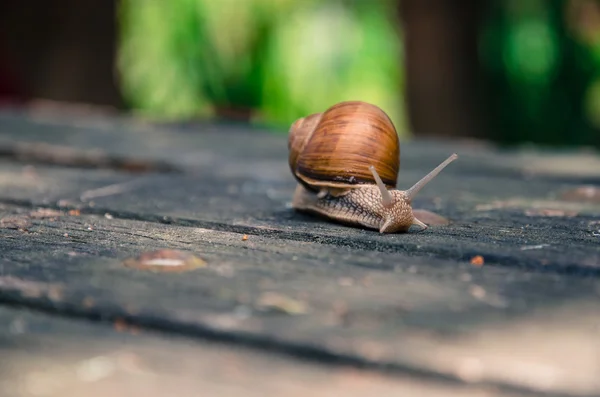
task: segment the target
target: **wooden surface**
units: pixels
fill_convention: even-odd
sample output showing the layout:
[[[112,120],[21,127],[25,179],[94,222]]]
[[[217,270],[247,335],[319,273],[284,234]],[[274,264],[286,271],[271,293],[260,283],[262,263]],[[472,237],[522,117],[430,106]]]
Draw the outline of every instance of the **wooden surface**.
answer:
[[[549,153],[530,150],[505,151],[475,142],[404,142],[399,185],[406,188],[455,151],[461,156],[421,192],[414,205],[448,217],[452,223],[419,233],[390,235],[338,225],[294,212],[289,205],[295,184],[287,167],[287,136],[238,125],[157,125],[133,119],[4,110],[0,116],[0,386],[8,396],[120,395],[159,396],[176,389],[178,395],[236,396],[357,395],[488,396],[600,396],[600,157],[590,152]],[[164,272],[125,266],[142,254],[167,248],[196,255],[198,267],[181,272]]]

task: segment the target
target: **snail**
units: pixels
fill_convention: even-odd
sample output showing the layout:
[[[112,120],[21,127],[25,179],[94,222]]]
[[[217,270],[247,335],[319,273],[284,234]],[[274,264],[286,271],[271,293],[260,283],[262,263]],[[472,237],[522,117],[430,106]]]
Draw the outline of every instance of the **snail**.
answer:
[[[298,182],[292,201],[292,208],[298,211],[315,214],[339,223],[375,229],[382,233],[407,232],[412,225],[417,225],[423,230],[428,229],[427,225],[415,217],[411,204],[416,194],[443,169],[459,156],[453,154],[410,188],[404,191],[396,189],[397,177],[400,167],[400,143],[395,127],[386,113],[380,107],[361,101],[347,101],[338,103],[321,113],[316,113],[297,120],[290,127],[288,140],[289,164],[292,174]]]

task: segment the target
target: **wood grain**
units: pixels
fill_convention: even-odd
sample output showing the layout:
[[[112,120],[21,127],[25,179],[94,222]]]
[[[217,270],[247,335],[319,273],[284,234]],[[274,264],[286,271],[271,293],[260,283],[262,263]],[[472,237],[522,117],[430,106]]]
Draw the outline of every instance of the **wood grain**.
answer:
[[[234,352],[250,348],[267,370],[242,369],[250,384],[224,377],[217,386],[208,386],[191,374],[206,367],[192,367],[180,377],[190,387],[232,388],[231,395],[242,395],[240,383],[266,395],[296,395],[303,380],[321,374],[314,384],[314,396],[332,389],[350,395],[350,388],[331,381],[343,367],[363,376],[387,377],[363,390],[391,395],[417,389],[419,395],[541,395],[590,396],[599,394],[600,352],[597,348],[600,284],[600,204],[561,193],[596,181],[591,173],[525,173],[517,152],[503,153],[490,148],[457,143],[413,142],[399,184],[411,186],[450,148],[463,156],[420,194],[416,206],[448,218],[451,223],[432,226],[424,233],[388,235],[337,225],[296,213],[288,206],[296,183],[287,166],[286,136],[232,126],[205,125],[158,127],[123,119],[63,119],[4,112],[0,117],[0,144],[9,149],[0,160],[0,307],[18,317],[30,309],[61,326],[54,332],[41,328],[34,340],[70,340],[65,335],[85,334],[81,326],[97,329],[124,323],[155,335],[143,343],[165,357],[164,371],[172,371],[176,362],[166,343],[172,337],[183,338],[210,362],[212,343]],[[36,156],[20,159],[10,149],[42,143],[84,152],[95,148],[109,156],[167,164],[177,171],[150,169],[135,173],[115,167],[37,161]],[[125,266],[123,261],[161,248],[191,252],[207,264],[181,273],[148,271]],[[42,351],[28,352],[16,346],[11,354],[28,358],[24,368],[35,368],[35,357],[49,357]],[[290,370],[277,376],[272,389],[267,381],[271,366],[284,366]],[[129,381],[114,384],[115,390],[143,390]],[[4,333],[6,344],[16,343],[17,336]],[[553,154],[535,154],[548,160]],[[110,347],[113,336],[104,337]]]

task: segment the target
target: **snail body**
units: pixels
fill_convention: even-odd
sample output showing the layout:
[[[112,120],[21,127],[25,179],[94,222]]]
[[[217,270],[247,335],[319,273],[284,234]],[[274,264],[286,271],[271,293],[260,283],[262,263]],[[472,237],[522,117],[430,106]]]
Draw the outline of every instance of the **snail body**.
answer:
[[[294,122],[290,128],[288,144],[289,154],[288,160],[291,171],[298,183],[292,202],[293,209],[320,215],[334,221],[378,230],[383,233],[406,232],[414,224],[426,229],[427,225],[415,217],[411,206],[412,198],[444,168],[457,158],[457,154],[452,155],[409,189],[404,191],[396,189],[397,177],[400,167],[400,145],[396,129],[387,114],[377,106],[359,101],[348,101],[335,104],[324,112],[309,115]]]

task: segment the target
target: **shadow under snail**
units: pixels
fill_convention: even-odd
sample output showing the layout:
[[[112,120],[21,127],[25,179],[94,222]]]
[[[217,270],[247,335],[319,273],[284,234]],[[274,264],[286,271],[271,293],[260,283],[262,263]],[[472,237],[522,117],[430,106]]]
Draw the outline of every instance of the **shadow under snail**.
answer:
[[[406,191],[396,190],[397,177],[400,166],[400,145],[398,135],[392,122],[385,112],[377,106],[359,101],[346,101],[334,105],[322,113],[311,114],[294,122],[290,128],[288,144],[290,169],[298,182],[291,205],[297,211],[315,214],[340,223],[375,229],[382,233],[407,232],[412,225],[418,225],[424,231],[428,226],[415,216],[411,204],[417,193],[443,169],[459,156],[453,154]]]

